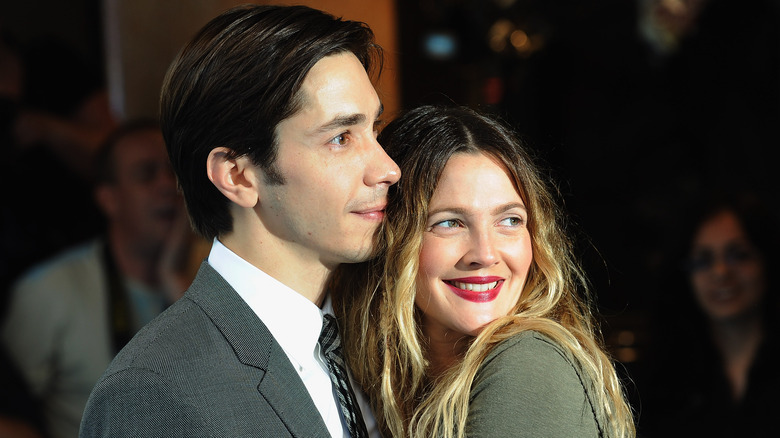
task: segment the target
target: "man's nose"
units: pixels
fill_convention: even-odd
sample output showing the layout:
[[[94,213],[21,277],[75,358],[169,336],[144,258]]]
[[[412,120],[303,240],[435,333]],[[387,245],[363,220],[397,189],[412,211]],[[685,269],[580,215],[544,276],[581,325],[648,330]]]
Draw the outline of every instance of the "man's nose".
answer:
[[[397,164],[391,159],[380,144],[373,138],[371,146],[375,152],[369,164],[369,169],[367,170],[365,182],[367,186],[373,186],[383,184],[389,186],[396,183],[400,179],[401,171]]]

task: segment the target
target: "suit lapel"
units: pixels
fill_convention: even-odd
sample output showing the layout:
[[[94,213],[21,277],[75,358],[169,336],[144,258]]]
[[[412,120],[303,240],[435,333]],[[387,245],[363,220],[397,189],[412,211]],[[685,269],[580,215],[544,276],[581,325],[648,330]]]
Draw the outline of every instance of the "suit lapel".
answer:
[[[307,390],[298,376],[286,355],[276,342],[272,348],[268,370],[259,385],[258,390],[272,407],[294,436],[303,437],[314,437],[331,438],[327,428],[311,398]],[[294,374],[296,384],[290,385],[289,372]]]
[[[303,383],[284,352],[263,323],[238,294],[205,260],[199,270],[195,280],[185,296],[202,308],[233,348],[238,359],[242,363],[265,371],[261,381],[256,383],[257,389],[294,436],[301,437],[330,437],[327,428]]]

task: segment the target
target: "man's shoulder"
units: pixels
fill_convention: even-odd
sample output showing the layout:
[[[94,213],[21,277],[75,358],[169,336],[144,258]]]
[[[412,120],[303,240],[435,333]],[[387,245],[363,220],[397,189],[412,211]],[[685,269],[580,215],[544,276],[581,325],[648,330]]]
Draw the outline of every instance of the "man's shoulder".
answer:
[[[292,364],[260,320],[241,299],[212,269],[205,265],[185,295],[143,328],[119,353],[93,389],[82,423],[82,436],[134,436],[140,424],[159,436],[179,435],[184,432],[187,436],[223,436],[227,431],[233,436],[288,436],[287,424],[291,419],[305,423],[303,436],[317,436],[318,431],[326,430],[320,421],[314,421],[312,411],[301,407],[310,404],[309,397]]]
[[[106,374],[118,373],[128,369],[145,369],[174,376],[196,374],[199,369],[240,357],[242,347],[248,345],[254,348],[267,348],[265,338],[256,334],[267,332],[261,322],[214,270],[204,263],[195,279],[184,295],[139,331],[114,359]]]
[[[179,300],[170,306],[137,333],[131,340],[116,356],[107,370],[106,375],[130,368],[144,368],[153,370],[162,371],[171,364],[176,364],[188,360],[195,360],[207,350],[203,348],[206,343],[215,341],[209,332],[218,330],[210,322],[208,317],[192,301],[185,297]]]

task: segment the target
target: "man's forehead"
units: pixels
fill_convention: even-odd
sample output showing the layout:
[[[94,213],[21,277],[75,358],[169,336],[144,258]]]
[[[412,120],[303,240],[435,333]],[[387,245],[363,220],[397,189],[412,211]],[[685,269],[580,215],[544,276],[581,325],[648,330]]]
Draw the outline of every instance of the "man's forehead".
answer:
[[[327,56],[316,63],[306,76],[297,94],[298,107],[297,111],[277,126],[277,136],[281,133],[279,129],[291,123],[297,127],[295,133],[287,132],[294,135],[300,134],[312,136],[344,127],[374,122],[383,109],[381,102],[363,66],[351,52]]]
[[[314,99],[323,94],[338,92],[344,92],[353,91],[355,86],[369,86],[373,90],[373,85],[364,67],[352,52],[344,52],[324,57],[314,64],[304,78],[301,85],[302,96],[306,99]]]

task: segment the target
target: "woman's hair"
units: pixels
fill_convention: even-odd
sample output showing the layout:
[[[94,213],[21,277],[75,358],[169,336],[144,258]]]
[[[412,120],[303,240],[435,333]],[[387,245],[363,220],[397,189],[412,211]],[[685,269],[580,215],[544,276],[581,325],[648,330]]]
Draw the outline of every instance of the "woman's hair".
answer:
[[[402,170],[403,177],[390,191],[386,224],[379,232],[375,258],[362,264],[341,267],[333,276],[334,306],[349,331],[344,333],[344,344],[353,374],[371,398],[381,430],[388,436],[464,436],[471,382],[484,359],[499,342],[524,331],[533,330],[547,335],[572,354],[594,387],[587,389],[603,436],[629,436],[633,434],[633,419],[611,360],[606,356],[598,340],[591,313],[586,279],[574,257],[556,200],[529,153],[515,135],[499,121],[464,107],[424,106],[408,112],[387,126],[378,139]],[[420,252],[427,221],[429,204],[446,163],[455,153],[484,154],[506,167],[529,213],[528,228],[531,236],[533,259],[521,297],[509,315],[490,323],[471,343],[462,361],[432,382],[425,353],[425,342],[421,336],[419,312],[415,307]]]

